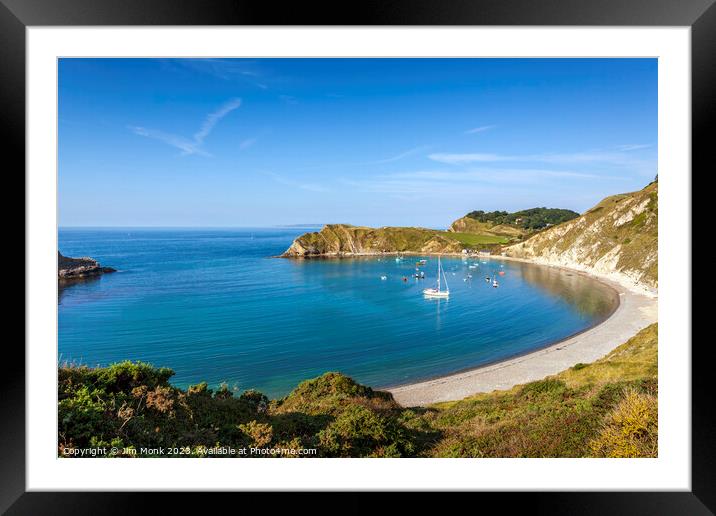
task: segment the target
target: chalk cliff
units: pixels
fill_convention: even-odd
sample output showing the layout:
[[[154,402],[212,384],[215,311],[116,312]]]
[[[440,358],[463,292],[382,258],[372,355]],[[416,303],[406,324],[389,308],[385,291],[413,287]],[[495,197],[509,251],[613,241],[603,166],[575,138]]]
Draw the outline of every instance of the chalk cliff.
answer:
[[[594,207],[579,217],[543,231],[520,243],[505,247],[501,250],[508,256],[526,259],[538,263],[568,267],[608,277],[626,286],[652,292],[658,290],[658,182],[655,181],[640,191],[607,197]]]

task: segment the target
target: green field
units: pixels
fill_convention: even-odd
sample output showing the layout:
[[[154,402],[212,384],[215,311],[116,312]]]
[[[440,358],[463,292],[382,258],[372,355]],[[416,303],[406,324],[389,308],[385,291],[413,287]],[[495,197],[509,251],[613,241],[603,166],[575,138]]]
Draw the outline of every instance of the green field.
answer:
[[[449,232],[443,232],[442,235],[448,238],[459,241],[461,243],[469,246],[484,244],[503,244],[509,242],[510,238],[505,236],[485,235],[473,234],[469,233]]]

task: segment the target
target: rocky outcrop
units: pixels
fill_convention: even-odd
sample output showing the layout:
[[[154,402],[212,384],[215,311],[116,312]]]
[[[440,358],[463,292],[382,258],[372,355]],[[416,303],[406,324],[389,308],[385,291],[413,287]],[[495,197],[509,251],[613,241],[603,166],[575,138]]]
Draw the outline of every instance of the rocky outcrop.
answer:
[[[627,287],[654,293],[658,290],[658,183],[654,182],[640,191],[608,197],[580,217],[545,230],[520,243],[502,248],[506,256],[526,259],[538,263],[569,267],[612,279]]]
[[[114,268],[101,266],[99,262],[89,257],[74,258],[63,256],[58,250],[58,280],[69,280],[101,275],[101,274],[115,272]]]
[[[340,256],[363,255],[376,255],[386,253],[460,253],[464,246],[458,241],[450,237],[446,232],[423,228],[403,227],[391,227],[375,228],[355,226],[344,224],[330,224],[325,226],[318,232],[306,233],[295,239],[291,246],[283,253],[283,257]]]

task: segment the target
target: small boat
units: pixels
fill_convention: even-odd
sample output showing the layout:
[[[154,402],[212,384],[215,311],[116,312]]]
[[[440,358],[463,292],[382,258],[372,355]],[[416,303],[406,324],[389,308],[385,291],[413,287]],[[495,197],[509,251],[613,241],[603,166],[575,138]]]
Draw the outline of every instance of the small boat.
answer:
[[[383,275],[379,278],[382,280],[387,280],[387,276],[385,275]]]
[[[505,274],[505,272],[503,271],[499,271],[499,273],[497,273],[501,276],[504,276]]]
[[[496,288],[499,286],[497,281],[495,278],[492,283],[492,285],[495,289]]]
[[[486,275],[485,280],[488,284],[491,280],[492,279],[488,276],[487,277]]]
[[[423,294],[427,297],[447,298],[449,295],[449,289],[445,275],[441,265],[440,256],[438,258],[437,285],[437,288],[428,288],[423,290]],[[441,275],[444,280],[445,284],[445,290],[441,290]]]

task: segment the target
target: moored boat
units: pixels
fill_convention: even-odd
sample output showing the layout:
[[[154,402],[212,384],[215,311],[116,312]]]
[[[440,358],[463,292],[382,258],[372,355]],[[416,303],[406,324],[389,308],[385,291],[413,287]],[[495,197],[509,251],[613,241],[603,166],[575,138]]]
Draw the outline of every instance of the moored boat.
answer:
[[[423,294],[427,297],[445,298],[449,297],[449,289],[445,275],[444,271],[441,266],[440,255],[438,258],[437,284],[437,288],[428,288],[423,290]],[[445,285],[445,290],[442,290],[441,277],[444,281]]]

